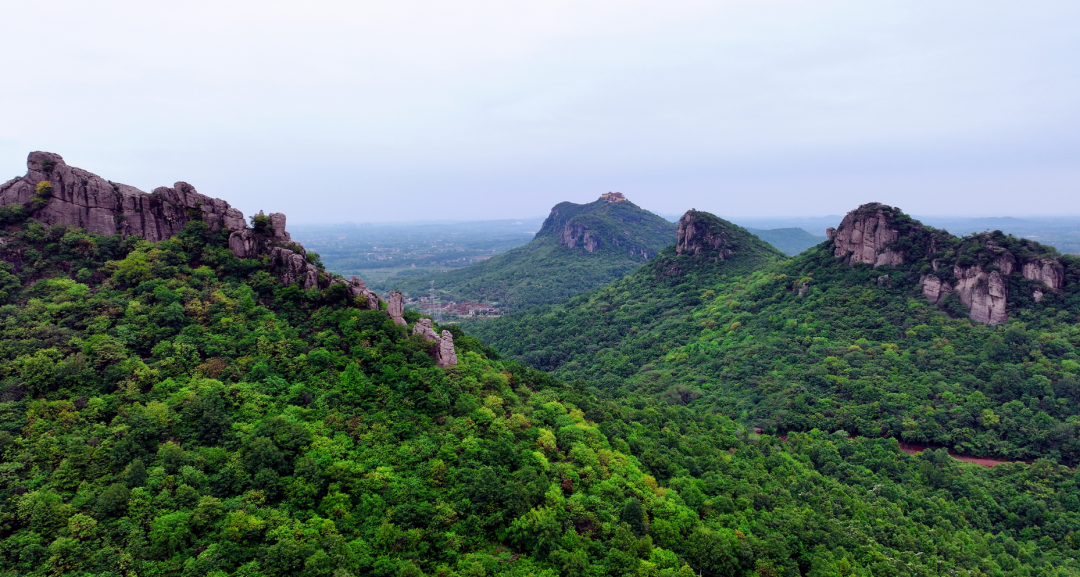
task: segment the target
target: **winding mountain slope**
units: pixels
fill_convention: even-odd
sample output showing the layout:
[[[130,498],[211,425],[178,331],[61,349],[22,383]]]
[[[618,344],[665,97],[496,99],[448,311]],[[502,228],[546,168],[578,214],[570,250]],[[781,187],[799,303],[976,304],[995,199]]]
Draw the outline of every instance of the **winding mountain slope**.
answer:
[[[689,315],[705,299],[711,299],[707,289],[726,278],[744,275],[771,262],[785,258],[782,253],[746,230],[706,212],[690,210],[678,222],[677,243],[665,249],[653,260],[629,276],[563,303],[509,315],[479,323],[470,330],[503,353],[564,378],[585,379],[591,384],[612,388],[619,386],[623,378],[634,375],[640,366],[695,336],[698,328]]]
[[[392,277],[382,284],[387,288],[408,292],[413,295],[426,294],[431,280],[450,299],[499,303],[503,311],[520,310],[538,305],[555,303],[624,276],[643,264],[674,240],[675,224],[640,208],[621,196],[605,195],[595,202],[582,205],[566,202],[556,205],[534,239],[527,244],[471,266],[431,276]]]
[[[280,214],[214,227],[223,201],[189,205],[113,188],[85,172],[86,182],[55,178],[73,167],[33,165],[27,175],[0,188],[29,196],[0,208],[0,576],[75,576],[282,577],[538,575],[542,576],[847,575],[1074,575],[1080,573],[1076,473],[1047,461],[986,468],[958,463],[942,451],[907,456],[894,441],[812,433],[757,437],[732,420],[630,392],[622,398],[601,398],[495,355],[455,327],[443,328],[402,308],[399,295],[384,303],[354,280],[338,279],[301,257],[304,248],[288,240]],[[683,236],[657,282],[678,283],[714,259],[736,260],[739,232]],[[148,208],[144,231],[169,230],[169,236],[150,243],[130,228],[95,232],[52,219],[108,208],[83,226],[108,227],[124,214],[127,198]],[[694,230],[715,231],[704,214],[694,216]]]

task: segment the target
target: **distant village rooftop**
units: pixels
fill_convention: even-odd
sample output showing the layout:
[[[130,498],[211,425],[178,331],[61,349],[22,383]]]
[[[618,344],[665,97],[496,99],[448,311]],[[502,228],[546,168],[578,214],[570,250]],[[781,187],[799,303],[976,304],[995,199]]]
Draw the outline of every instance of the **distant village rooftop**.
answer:
[[[627,200],[624,195],[620,192],[609,192],[601,195],[601,199],[605,200],[610,203],[625,201]]]

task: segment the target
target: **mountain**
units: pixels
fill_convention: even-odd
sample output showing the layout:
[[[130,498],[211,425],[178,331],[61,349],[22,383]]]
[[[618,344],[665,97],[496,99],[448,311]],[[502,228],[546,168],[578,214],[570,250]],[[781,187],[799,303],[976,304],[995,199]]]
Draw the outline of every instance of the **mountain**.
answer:
[[[284,577],[537,575],[541,576],[842,575],[1068,575],[1080,572],[1075,472],[1046,460],[987,468],[963,463],[938,450],[909,455],[894,439],[850,438],[844,431],[762,435],[681,395],[665,400],[630,390],[602,397],[497,356],[476,339],[407,310],[396,292],[385,303],[359,283],[328,274],[285,232],[283,215],[255,216],[249,228],[238,211],[182,185],[148,195],[62,164],[60,156],[34,153],[27,174],[0,187],[0,576],[123,575]],[[673,288],[710,278],[710,266],[736,263],[761,241],[695,213],[655,278],[656,286]],[[859,271],[867,266],[822,253],[833,265]],[[1031,365],[1045,376],[1049,355]],[[717,277],[738,287],[748,277]],[[152,242],[142,236],[155,231],[168,233]],[[1015,425],[1002,413],[1002,428]]]
[[[608,193],[590,204],[560,203],[554,207],[533,240],[526,244],[471,266],[433,275],[392,277],[379,286],[408,293],[412,296],[427,295],[431,280],[443,294],[442,300],[464,300],[499,304],[502,311],[518,310],[560,301],[626,275],[643,264],[675,240],[675,225],[635,205],[618,193]]]
[[[786,254],[791,255],[796,255],[813,246],[823,242],[824,238],[813,235],[801,228],[756,229],[752,228],[746,229]]]
[[[563,303],[507,315],[478,324],[470,330],[502,353],[565,378],[588,379],[591,384],[617,388],[623,379],[636,373],[640,366],[664,353],[671,343],[682,343],[696,333],[697,326],[689,314],[706,299],[711,299],[709,288],[725,279],[747,274],[771,262],[783,259],[783,254],[747,230],[706,212],[690,210],[679,220],[675,245],[670,246],[633,274]]]
[[[633,391],[696,406],[703,412],[739,416],[745,423],[773,432],[824,430],[948,446],[962,453],[1018,459],[1050,458],[1070,463],[1080,462],[1080,368],[1074,323],[1080,314],[1080,260],[1029,240],[993,232],[960,238],[917,222],[893,207],[872,203],[848,213],[836,229],[828,229],[829,241],[792,259],[769,263],[748,274],[707,277],[703,281],[671,288],[659,283],[615,283],[560,306],[502,318],[474,330],[506,355],[535,364],[566,380],[580,379],[620,394]],[[647,327],[614,320],[664,294],[664,309],[649,314],[666,320]],[[573,335],[589,335],[575,342]]]

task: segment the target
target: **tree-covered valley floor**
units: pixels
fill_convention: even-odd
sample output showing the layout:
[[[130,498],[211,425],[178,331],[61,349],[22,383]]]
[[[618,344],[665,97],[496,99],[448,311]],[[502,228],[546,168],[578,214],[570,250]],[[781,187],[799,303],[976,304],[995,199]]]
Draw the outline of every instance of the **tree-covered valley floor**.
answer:
[[[5,212],[4,261],[0,275],[0,575],[136,576],[659,575],[1079,575],[1080,493],[1075,472],[1048,459],[988,468],[956,462],[942,450],[907,456],[894,440],[812,432],[758,436],[727,417],[664,400],[642,387],[617,396],[581,382],[572,385],[508,360],[452,326],[460,365],[436,368],[429,344],[378,310],[363,310],[336,288],[308,292],[278,283],[261,261],[235,259],[221,238],[195,222],[175,239],[155,244],[39,225]],[[866,364],[862,358],[847,356],[826,362],[822,378]],[[777,279],[765,275],[744,289],[767,291]]]

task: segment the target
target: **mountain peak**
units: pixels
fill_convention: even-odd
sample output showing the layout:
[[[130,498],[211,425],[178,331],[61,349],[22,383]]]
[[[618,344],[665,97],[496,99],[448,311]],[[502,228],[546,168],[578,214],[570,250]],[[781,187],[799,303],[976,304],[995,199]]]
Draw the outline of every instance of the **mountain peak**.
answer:
[[[604,193],[597,201],[586,204],[563,202],[554,206],[536,237],[548,236],[557,238],[559,243],[567,248],[592,253],[599,251],[626,253],[642,260],[648,260],[669,243],[673,225],[665,219],[639,207],[631,202],[621,192]]]
[[[846,215],[837,229],[827,228],[827,237],[834,242],[834,255],[850,264],[857,263],[869,264],[875,267],[885,265],[894,266],[904,263],[903,251],[895,250],[891,247],[900,237],[900,223],[901,217],[907,218],[900,209],[875,202],[862,205]]]
[[[995,325],[1007,321],[1011,307],[1038,304],[1047,293],[1060,291],[1065,286],[1065,264],[1058,258],[1055,250],[1027,239],[1021,239],[996,231],[961,237],[921,224],[897,208],[878,203],[867,203],[848,213],[837,228],[827,230],[833,255],[849,265],[864,264],[875,267],[905,267],[918,274],[918,283],[924,297],[948,310],[966,310],[970,319],[983,324]]]

